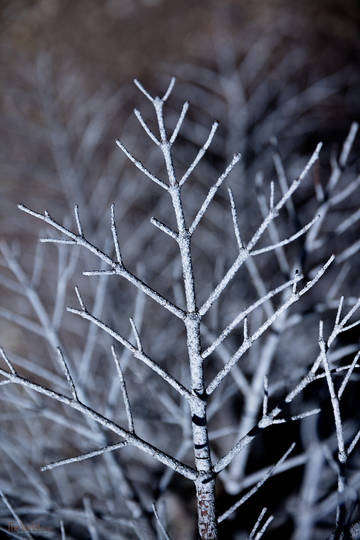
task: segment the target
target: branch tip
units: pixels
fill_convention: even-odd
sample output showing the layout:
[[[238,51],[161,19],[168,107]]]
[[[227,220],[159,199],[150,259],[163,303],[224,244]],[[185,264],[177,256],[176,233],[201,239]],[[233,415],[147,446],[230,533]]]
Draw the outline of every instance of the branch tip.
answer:
[[[170,81],[169,85],[165,93],[161,99],[162,102],[165,103],[169,97],[170,96],[175,84],[176,80],[175,76],[174,78],[173,76]]]
[[[82,310],[82,311],[86,312],[86,308],[84,303],[80,294],[79,288],[76,285],[75,288],[75,292],[80,306]]]

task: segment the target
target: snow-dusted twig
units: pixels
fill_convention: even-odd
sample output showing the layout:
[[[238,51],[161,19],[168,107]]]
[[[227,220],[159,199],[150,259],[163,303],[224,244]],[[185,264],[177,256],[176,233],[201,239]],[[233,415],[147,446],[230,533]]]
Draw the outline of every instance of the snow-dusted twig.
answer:
[[[170,145],[174,144],[174,142],[175,142],[182,125],[185,118],[185,116],[189,106],[189,102],[185,102],[183,106],[177,123],[170,139]]]
[[[178,237],[176,233],[166,225],[164,224],[156,218],[152,217],[150,221],[150,222],[160,230],[177,241],[178,241]]]
[[[74,208],[74,211],[78,233],[82,238],[83,236],[83,230],[80,218],[79,211],[79,206],[77,203]]]
[[[207,196],[204,201],[197,213],[189,229],[189,234],[192,235],[195,231],[198,226],[208,207],[215,195],[218,190],[224,181],[228,176],[240,159],[242,155],[238,154],[235,154],[232,160],[225,170],[220,176],[214,185],[210,189]]]
[[[120,248],[119,243],[117,230],[115,218],[115,205],[114,202],[111,206],[111,228],[115,250],[117,262],[121,265],[122,264],[122,260]]]
[[[57,349],[59,359],[61,364],[72,394],[73,398],[75,401],[79,401],[77,394],[75,385],[72,377],[70,373],[69,368],[67,364],[61,349],[59,346]]]
[[[225,512],[219,517],[219,523],[225,520],[236,510],[250,498],[253,494],[257,492],[262,485],[269,479],[279,466],[284,462],[295,447],[295,442],[289,448],[283,455],[276,464],[271,467],[261,480],[251,489],[244,495],[233,505]]]
[[[326,351],[326,346],[323,334],[323,321],[320,321],[319,328],[319,344],[322,362],[323,364],[330,396],[335,424],[338,449],[338,492],[340,496],[346,487],[345,470],[345,465],[347,461],[347,451],[345,446],[339,400],[336,393],[330,370],[329,364]],[[338,531],[342,530],[344,517],[344,504],[339,504],[337,508],[336,527]],[[340,313],[340,305],[338,311]]]
[[[179,182],[180,187],[182,187],[196,167],[197,165],[205,154],[210,145],[218,126],[216,121],[212,126],[211,130],[208,137],[206,141],[191,164],[186,171],[182,177]]]
[[[152,132],[148,126],[143,119],[141,114],[136,108],[134,111],[136,117],[146,133],[153,142],[158,146],[160,145],[160,142],[159,141]]]
[[[318,158],[321,147],[321,143],[317,145],[315,150],[299,177],[294,180],[285,194],[268,214],[250,240],[246,247],[247,248],[240,249],[239,253],[232,265],[201,307],[199,311],[201,316],[205,315],[214,302],[218,299],[230,282],[235,276],[242,265],[251,254],[254,248],[272,221],[278,216],[279,212],[300,185],[301,181],[306,175]],[[276,249],[276,245],[271,249]]]
[[[136,344],[138,351],[142,352],[143,350],[143,349],[138,331],[136,327],[136,325],[133,318],[131,317],[129,318],[131,326],[135,339]]]
[[[91,322],[96,325],[129,350],[134,356],[136,358],[142,361],[152,369],[156,373],[159,375],[185,398],[192,401],[197,399],[182,385],[174,378],[162,368],[140,349],[131,344],[127,339],[123,337],[100,320],[88,312],[86,308],[78,309],[68,307],[67,310],[71,313],[75,314]]]
[[[187,478],[194,481],[197,477],[196,471],[190,467],[180,462],[153,446],[134,434],[122,428],[93,409],[80,402],[52,390],[22,377],[8,372],[0,368],[0,374],[12,383],[17,384],[64,404],[73,409],[78,411],[124,439],[129,444],[135,446],[146,453],[152,456],[159,461],[173,469]]]
[[[253,540],[262,520],[264,516],[267,511],[267,509],[265,506],[260,513],[260,514],[257,520],[254,525],[253,529],[251,531],[249,536],[249,540]]]
[[[262,538],[270,524],[273,520],[274,518],[271,514],[264,523],[260,530],[258,532],[255,537],[255,540],[259,540]]]
[[[338,399],[340,400],[345,389],[356,366],[358,361],[360,357],[360,350],[355,356],[352,363],[351,364],[341,385],[338,392]]]
[[[296,283],[301,280],[303,276],[297,273],[294,279],[290,280],[269,292],[240,313],[233,320],[221,333],[218,337],[207,349],[202,352],[202,356],[205,360],[226,338],[239,323],[246,319],[249,314],[273,297]]]
[[[233,195],[231,188],[228,188],[232,218],[235,235],[237,242],[239,250],[243,249],[243,244],[240,233],[238,221],[237,211]]]
[[[126,411],[128,422],[128,428],[130,432],[134,432],[134,422],[127,390],[125,382],[118,357],[115,350],[114,346],[112,346],[111,349],[114,360],[120,381],[120,385],[122,393]]]
[[[129,160],[144,174],[151,180],[161,187],[165,190],[167,191],[168,190],[168,186],[159,178],[154,175],[138,160],[134,157],[124,145],[121,141],[117,140],[116,142],[117,146],[121,149]]]
[[[67,458],[62,460],[58,460],[41,467],[42,472],[66,465],[68,464],[80,462],[98,456],[105,454],[107,452],[112,452],[124,448],[128,444],[126,440],[122,442],[111,445],[89,452],[71,458]]]
[[[360,428],[349,445],[348,448],[347,452],[348,456],[351,454],[358,442],[360,438]]]
[[[334,259],[333,255],[323,266],[312,280],[309,281],[300,291],[293,293],[287,301],[279,308],[275,311],[274,315],[265,321],[255,333],[244,342],[222,369],[209,384],[206,391],[209,396],[214,391],[231,369],[233,365],[235,365],[250,347],[252,343],[258,339],[275,321],[281,314],[297,301],[309,290],[315,285],[326,271]]]
[[[108,274],[122,276],[138,288],[155,301],[181,319],[184,320],[185,314],[182,310],[163,297],[157,292],[147,285],[117,262],[113,260],[107,255],[84,238],[74,233],[51,218],[47,212],[43,215],[32,210],[23,205],[18,205],[19,209],[41,220],[50,225],[71,239],[71,243],[84,247],[89,251],[95,255],[102,261],[112,268]],[[104,271],[96,271],[94,272],[84,272],[84,275],[101,275]],[[46,239],[53,243],[61,242],[61,239]]]
[[[14,368],[7,355],[2,347],[0,347],[0,353],[5,362],[8,367],[10,371],[13,375],[16,375],[16,372]]]
[[[153,503],[152,507],[154,515],[159,526],[159,528],[165,540],[171,540],[170,537],[161,521],[161,520],[158,514],[155,503]]]

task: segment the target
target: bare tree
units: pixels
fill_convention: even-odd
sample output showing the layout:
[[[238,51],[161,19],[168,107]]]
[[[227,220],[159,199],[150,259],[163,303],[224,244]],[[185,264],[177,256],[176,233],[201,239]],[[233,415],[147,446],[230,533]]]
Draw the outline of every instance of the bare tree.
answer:
[[[50,234],[42,238],[40,242],[55,244],[61,249],[67,246],[83,247],[99,263],[98,268],[83,270],[84,276],[100,278],[96,293],[98,300],[91,310],[79,289],[75,289],[79,306],[66,309],[110,337],[107,351],[115,366],[118,388],[122,396],[127,428],[112,419],[111,410],[104,414],[90,403],[91,392],[87,392],[83,379],[88,376],[89,362],[86,355],[76,377],[55,321],[49,319],[40,299],[10,250],[4,245],[2,251],[10,269],[21,283],[40,320],[39,334],[44,333],[64,373],[70,395],[20,375],[6,352],[1,351],[5,369],[1,369],[2,385],[15,384],[60,403],[82,414],[90,426],[97,448],[66,459],[56,460],[42,467],[42,471],[52,471],[60,466],[104,455],[104,459],[118,455],[118,451],[132,446],[193,483],[196,491],[198,531],[202,539],[218,539],[218,526],[254,495],[271,476],[291,466],[289,455],[296,445],[279,451],[278,461],[248,483],[249,489],[221,515],[218,509],[215,491],[219,478],[235,492],[240,491],[244,475],[244,464],[252,441],[262,432],[275,425],[300,420],[320,413],[318,407],[291,414],[290,404],[313,381],[326,378],[333,407],[339,456],[339,494],[337,530],[343,528],[346,486],[343,476],[343,467],[360,436],[355,434],[346,452],[339,409],[339,400],[358,362],[358,354],[347,368],[334,368],[337,375],[347,371],[337,396],[334,389],[327,351],[339,335],[355,327],[360,321],[350,322],[360,304],[357,299],[349,299],[350,310],[340,319],[344,299],[340,299],[335,326],[326,344],[320,331],[320,352],[305,373],[301,372],[282,400],[270,407],[269,369],[282,331],[298,321],[295,314],[288,320],[286,315],[321,279],[335,262],[333,254],[304,276],[301,268],[292,268],[283,249],[302,238],[309,253],[325,243],[317,236],[333,199],[317,196],[321,203],[305,225],[297,224],[297,229],[282,238],[275,222],[282,210],[295,215],[293,197],[319,158],[321,143],[317,146],[300,174],[288,185],[279,155],[276,159],[281,195],[277,195],[275,183],[271,181],[269,195],[259,177],[261,222],[246,242],[247,231],[241,232],[233,192],[229,189],[230,212],[236,243],[236,256],[204,300],[200,303],[193,245],[193,238],[200,227],[218,190],[235,169],[242,156],[235,154],[214,183],[190,220],[186,210],[182,191],[210,146],[218,125],[214,123],[203,145],[180,176],[175,169],[173,149],[188,111],[188,102],[184,103],[171,134],[165,123],[164,107],[174,87],[174,78],[162,97],[154,97],[136,80],[136,85],[155,109],[158,135],[135,109],[138,121],[163,158],[165,176],[151,172],[120,140],[117,145],[132,163],[150,180],[170,196],[176,226],[170,226],[153,216],[151,224],[176,244],[181,263],[182,284],[185,301],[181,304],[181,295],[173,300],[147,283],[140,274],[130,271],[125,264],[118,233],[115,204],[111,204],[109,233],[113,246],[110,252],[107,239],[99,246],[92,242],[77,203],[74,210],[75,230],[51,217],[49,212],[39,213],[21,204],[19,208],[59,232],[60,238]],[[111,276],[123,278],[137,289],[140,295],[148,298],[181,323],[185,331],[186,356],[182,360],[183,368],[178,377],[146,351],[141,334],[141,316],[130,317],[130,336],[125,336],[102,317],[100,307],[104,301],[106,282]],[[182,429],[182,446],[176,456],[140,435],[122,362],[128,364],[128,358],[120,357],[114,343],[120,344],[129,354],[152,370],[169,388],[168,394],[158,396]],[[209,419],[224,407],[225,398],[221,388],[231,376],[235,382],[229,389],[242,392],[245,405],[236,442],[219,457],[211,445]],[[216,333],[209,328],[207,318],[238,275],[242,267],[246,267],[259,295],[258,300],[240,310],[222,330],[218,328]],[[114,460],[108,461],[109,471],[120,480],[120,490],[129,510],[131,526],[140,538],[153,538],[155,522],[162,537],[170,537],[155,503],[152,507],[155,520],[147,514],[129,480]],[[257,257],[273,253],[287,279],[272,289],[265,286],[256,265]],[[333,190],[347,161],[358,128],[354,125],[344,145],[339,167],[334,164],[329,186]],[[99,525],[89,500],[84,498],[84,515],[91,538],[96,538]],[[252,350],[258,359],[250,382],[239,367],[240,360]],[[250,538],[261,538],[272,520],[272,516],[264,520],[267,511],[264,507],[250,533]],[[224,341],[242,326],[242,341],[233,353],[226,349]],[[224,365],[219,370],[207,359],[218,353]],[[356,214],[339,226],[339,234],[358,219]],[[356,250],[356,244],[338,258],[344,263]],[[268,331],[268,337],[259,356],[256,347]],[[193,452],[191,465],[184,459],[190,447]],[[31,326],[30,321],[16,317],[23,327]],[[114,434],[118,439],[110,443],[106,432]],[[256,320],[255,314],[263,311],[265,318]],[[333,289],[326,301],[330,301],[337,292]],[[109,534],[103,522],[101,534]],[[265,232],[269,232],[270,242],[264,241]],[[272,302],[281,295],[280,303]],[[87,343],[90,348],[93,336]],[[60,530],[65,535],[63,523]]]

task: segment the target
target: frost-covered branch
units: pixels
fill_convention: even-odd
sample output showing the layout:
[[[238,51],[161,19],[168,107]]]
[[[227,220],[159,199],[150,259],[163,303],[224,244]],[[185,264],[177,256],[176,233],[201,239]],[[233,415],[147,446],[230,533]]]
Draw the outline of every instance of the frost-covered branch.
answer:
[[[259,337],[275,322],[277,318],[293,304],[297,301],[316,284],[326,271],[334,259],[333,255],[323,266],[312,280],[310,280],[300,291],[293,291],[289,299],[276,310],[273,315],[264,322],[253,335],[246,339],[232,357],[209,384],[206,391],[209,396],[218,386],[232,368]]]
[[[240,268],[247,258],[251,256],[254,248],[272,221],[278,216],[279,212],[290,198],[299,186],[301,182],[318,158],[322,144],[320,142],[298,178],[295,179],[287,191],[280,200],[269,212],[259,227],[250,240],[246,247],[240,249],[239,254],[225,275],[215,288],[201,307],[199,311],[201,316],[205,315],[214,302],[218,299],[225,289],[235,276]],[[280,246],[274,245],[267,250],[275,249]],[[302,229],[298,234],[301,236],[306,230]],[[315,222],[312,220],[311,225]]]
[[[155,362],[147,355],[143,352],[141,347],[132,345],[128,340],[119,334],[93,315],[88,312],[82,300],[81,301],[81,309],[72,308],[68,307],[67,310],[71,313],[75,314],[86,320],[88,320],[103,330],[114,339],[120,343],[130,351],[134,356],[136,358],[142,361],[176,390],[184,397],[189,400],[197,399],[189,391]]]
[[[114,260],[83,237],[74,233],[51,218],[47,210],[43,215],[32,210],[23,205],[18,205],[19,209],[41,220],[50,225],[69,238],[71,241],[65,240],[65,244],[68,243],[84,247],[99,258],[103,262],[110,266],[111,270],[105,271],[84,272],[84,275],[99,275],[106,272],[110,275],[120,275],[130,282],[159,304],[184,321],[185,314],[182,310],[173,304],[147,285],[141,280],[130,272],[120,263]],[[41,240],[52,243],[63,243],[64,240],[60,239],[47,238]]]
[[[260,481],[244,495],[233,505],[225,512],[219,517],[219,522],[221,522],[228,518],[229,516],[243,504],[253,495],[257,492],[260,488],[274,473],[277,468],[281,466],[283,462],[285,462],[289,454],[291,453],[295,446],[294,442],[274,466],[269,469],[268,471]]]
[[[11,383],[19,385],[46,396],[65,405],[77,411],[90,418],[107,429],[113,432],[124,439],[128,443],[138,448],[144,452],[152,456],[158,461],[166,465],[185,477],[194,481],[197,477],[196,471],[173,458],[145,441],[136,435],[122,428],[93,409],[80,402],[61,394],[41,385],[35,383],[16,374],[10,373],[0,368],[0,374]]]

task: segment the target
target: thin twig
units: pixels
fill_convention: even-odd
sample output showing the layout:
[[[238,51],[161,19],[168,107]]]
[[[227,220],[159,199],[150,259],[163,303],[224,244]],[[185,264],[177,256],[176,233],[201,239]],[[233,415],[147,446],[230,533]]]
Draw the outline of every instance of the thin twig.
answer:
[[[242,265],[250,255],[251,252],[266,230],[271,222],[278,216],[279,212],[299,186],[301,181],[318,158],[321,145],[319,143],[299,177],[294,180],[287,191],[281,199],[267,215],[249,242],[246,248],[242,249],[232,265],[201,307],[198,313],[202,316],[205,315],[214,302],[218,299],[225,289],[235,276]]]
[[[126,411],[128,422],[128,428],[130,432],[135,432],[134,425],[133,417],[127,390],[125,381],[123,375],[118,357],[115,350],[114,346],[112,346],[111,349],[114,360],[118,374],[122,393]]]
[[[233,505],[225,512],[218,519],[219,523],[225,520],[236,510],[250,498],[253,494],[257,492],[262,485],[269,479],[279,466],[284,462],[295,447],[295,443],[293,443],[274,466],[270,468],[261,480],[251,489],[244,495]]]
[[[75,217],[76,221],[77,229],[78,229],[78,233],[82,238],[83,236],[83,230],[80,219],[79,212],[79,206],[77,203],[74,208]]]
[[[98,456],[105,454],[107,452],[111,452],[122,448],[128,445],[127,440],[122,442],[111,445],[83,454],[76,456],[72,458],[67,458],[62,460],[58,460],[41,467],[42,472],[66,465],[68,464],[80,462]]]
[[[267,511],[267,509],[268,508],[264,507],[261,512],[253,528],[250,533],[249,538],[249,540],[252,540],[254,537],[258,528],[259,528],[262,519]]]
[[[183,106],[178,120],[171,137],[170,140],[170,145],[173,145],[176,140],[177,137],[182,125],[187,111],[189,107],[189,103],[186,101]]]
[[[73,379],[71,375],[65,359],[61,349],[59,346],[57,349],[59,359],[66,377],[68,383],[70,387],[73,398],[75,401],[79,401],[77,394],[75,385]]]
[[[73,409],[78,411],[126,440],[128,444],[135,446],[144,452],[152,456],[158,461],[171,468],[188,479],[195,481],[197,477],[197,472],[190,467],[180,462],[142,439],[136,435],[122,428],[93,409],[87,406],[82,403],[50,389],[35,383],[17,375],[14,375],[0,368],[0,374],[12,383],[31,389],[38,393],[46,396],[54,400],[62,403]]]
[[[182,385],[174,378],[164,370],[145,353],[132,345],[130,342],[93,315],[82,309],[80,310],[68,307],[67,310],[71,313],[75,314],[95,324],[120,343],[125,347],[137,358],[142,361],[161,377],[184,397],[191,401],[195,399],[193,395]]]
[[[126,269],[84,238],[77,235],[66,228],[51,218],[47,211],[43,215],[32,210],[23,205],[18,205],[19,209],[41,220],[50,225],[68,237],[77,245],[84,247],[89,251],[95,255],[113,269],[109,273],[122,276],[151,298],[156,302],[167,309],[172,313],[184,321],[186,315],[183,310],[182,310],[164,298],[161,294],[154,290]],[[98,275],[99,271],[94,272],[84,272],[84,275]],[[104,271],[100,271],[102,274]]]
[[[148,126],[143,119],[141,113],[136,109],[134,109],[134,113],[138,120],[141,125],[146,133],[153,142],[158,146],[160,145],[160,142],[159,141],[152,132]]]
[[[161,532],[165,539],[166,540],[171,540],[170,537],[161,521],[157,511],[155,503],[153,503],[152,506],[153,512],[155,516],[157,522],[159,526]]]
[[[214,136],[218,126],[218,122],[214,122],[211,129],[208,137],[206,141],[200,150],[191,164],[188,168],[179,182],[179,186],[182,187],[204,155],[209,147]]]
[[[294,294],[292,294],[288,300],[274,312],[273,316],[267,319],[253,335],[245,342],[240,347],[210,383],[205,392],[209,395],[214,391],[231,369],[233,365],[235,365],[250,347],[252,343],[258,339],[275,321],[277,318],[293,304],[299,300],[303,295],[315,285],[326,271],[334,259],[333,255],[323,266],[312,280],[306,283],[306,285],[299,291]]]
[[[114,202],[111,206],[111,228],[115,250],[117,262],[121,265],[122,265],[122,260],[120,248],[119,243],[117,230],[115,218],[115,207]]]
[[[215,183],[210,189],[207,196],[202,204],[189,229],[190,236],[194,233],[202,218],[220,186],[222,185],[223,181],[227,178],[234,167],[238,162],[242,156],[239,154],[235,154],[232,160],[225,170]]]

